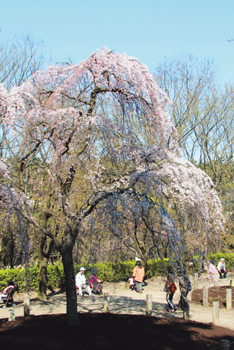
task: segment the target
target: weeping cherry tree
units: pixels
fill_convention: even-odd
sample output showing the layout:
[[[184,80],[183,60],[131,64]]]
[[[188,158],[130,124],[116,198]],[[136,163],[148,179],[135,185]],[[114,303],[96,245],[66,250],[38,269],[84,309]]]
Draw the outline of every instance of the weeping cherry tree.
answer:
[[[0,84],[0,110],[3,154],[0,165],[0,181],[1,209],[6,212],[14,212],[35,226],[40,234],[49,238],[61,255],[64,268],[67,303],[67,319],[69,325],[79,325],[72,253],[77,236],[83,222],[99,205],[108,204],[108,211],[113,214],[116,210],[115,200],[121,196],[127,197],[143,190],[146,199],[148,190],[155,191],[155,196],[162,193],[175,199],[183,206],[185,196],[190,202],[198,216],[202,215],[208,226],[216,225],[217,235],[222,228],[222,215],[220,202],[210,180],[205,174],[180,158],[176,130],[167,112],[167,107],[170,102],[167,95],[160,89],[146,67],[137,60],[126,55],[112,52],[107,47],[91,55],[88,59],[76,65],[50,66],[47,70],[36,72],[30,80],[8,92]],[[171,220],[164,210],[163,219],[166,226]],[[8,159],[14,159],[14,167]],[[175,249],[177,240],[173,244]]]

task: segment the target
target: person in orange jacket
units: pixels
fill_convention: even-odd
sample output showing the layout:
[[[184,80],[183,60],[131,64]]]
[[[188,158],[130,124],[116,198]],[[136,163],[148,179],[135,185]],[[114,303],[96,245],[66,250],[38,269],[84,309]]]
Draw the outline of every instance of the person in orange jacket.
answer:
[[[143,266],[141,265],[141,261],[139,260],[137,260],[136,265],[133,270],[133,276],[135,280],[136,286],[136,292],[141,293],[142,293],[142,284],[145,274],[145,270]]]

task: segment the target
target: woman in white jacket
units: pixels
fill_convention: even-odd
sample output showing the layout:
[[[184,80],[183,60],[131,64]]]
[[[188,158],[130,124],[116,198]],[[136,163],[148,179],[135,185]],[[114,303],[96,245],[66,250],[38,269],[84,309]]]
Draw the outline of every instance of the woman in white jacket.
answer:
[[[83,268],[85,267],[81,267],[80,270],[80,271],[76,276],[76,286],[79,290],[79,294],[81,297],[83,296],[82,289],[86,289],[87,293],[88,291],[89,296],[92,296],[91,290],[89,286],[86,283],[86,278],[84,274],[85,269]]]

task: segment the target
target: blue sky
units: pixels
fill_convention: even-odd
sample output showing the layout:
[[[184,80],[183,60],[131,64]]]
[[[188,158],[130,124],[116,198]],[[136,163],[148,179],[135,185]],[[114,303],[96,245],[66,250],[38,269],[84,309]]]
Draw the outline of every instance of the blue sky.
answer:
[[[31,33],[35,40],[42,39],[46,47],[48,58],[52,53],[53,61],[66,60],[69,56],[75,64],[86,58],[97,49],[107,45],[111,50],[126,53],[137,58],[152,70],[158,63],[163,61],[164,57],[176,57],[182,54],[190,53],[200,59],[206,58],[214,59],[219,72],[218,76],[221,82],[234,81],[234,41],[229,43],[227,39],[234,39],[234,0],[94,0],[33,0],[0,0],[0,9],[1,13],[0,20],[0,40],[5,41],[11,33]]]

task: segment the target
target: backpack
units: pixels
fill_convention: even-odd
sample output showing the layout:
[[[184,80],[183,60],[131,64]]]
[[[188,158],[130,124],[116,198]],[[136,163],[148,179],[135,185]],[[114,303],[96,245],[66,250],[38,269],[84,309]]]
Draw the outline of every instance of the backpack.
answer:
[[[192,286],[190,280],[188,280],[187,283],[187,291],[191,291],[192,290]]]
[[[174,293],[176,293],[174,292],[178,289],[177,288],[174,282],[173,282],[171,286],[170,287],[171,292]]]

